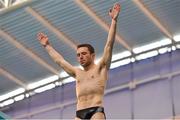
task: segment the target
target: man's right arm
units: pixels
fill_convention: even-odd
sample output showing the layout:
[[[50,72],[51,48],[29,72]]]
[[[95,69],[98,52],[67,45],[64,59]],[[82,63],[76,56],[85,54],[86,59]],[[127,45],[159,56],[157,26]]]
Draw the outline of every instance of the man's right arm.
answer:
[[[53,60],[67,72],[70,76],[74,77],[76,76],[75,67],[73,66],[64,59],[62,55],[57,52],[49,43],[48,41],[48,37],[44,34],[43,33],[39,33],[38,35],[38,39],[40,42],[44,47]]]

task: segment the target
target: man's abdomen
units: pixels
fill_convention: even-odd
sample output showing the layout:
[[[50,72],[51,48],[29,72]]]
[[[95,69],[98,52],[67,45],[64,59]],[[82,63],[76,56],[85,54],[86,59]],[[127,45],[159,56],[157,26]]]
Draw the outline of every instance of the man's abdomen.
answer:
[[[102,106],[102,99],[103,95],[101,94],[90,94],[88,95],[78,96],[77,101],[77,110],[85,109],[86,108],[98,106]]]

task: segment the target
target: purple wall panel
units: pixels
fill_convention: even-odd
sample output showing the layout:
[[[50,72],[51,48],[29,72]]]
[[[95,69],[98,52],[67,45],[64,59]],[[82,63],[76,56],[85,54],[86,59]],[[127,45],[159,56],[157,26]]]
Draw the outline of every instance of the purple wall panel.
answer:
[[[155,65],[156,63],[156,67],[158,70],[160,75],[162,75],[170,73],[170,62],[169,53],[165,54],[163,54],[158,57],[156,57],[156,62]]]
[[[134,117],[137,119],[164,119],[169,117],[172,116],[172,104],[171,97],[169,80],[167,79],[163,80],[161,80],[157,81],[142,85],[138,87],[134,90],[134,104],[133,102],[134,108]]]
[[[59,95],[63,97],[64,98],[59,100],[61,101],[62,100],[67,101],[65,100],[75,99],[76,97],[75,83],[76,82],[73,82],[69,83],[63,86],[63,88],[61,87],[62,88],[60,92],[59,90]]]
[[[129,90],[124,90],[121,92],[116,92],[112,94],[110,94],[106,96],[105,96],[104,100],[104,104],[106,116],[109,119],[130,119],[131,117],[131,103],[130,94],[131,94]]]
[[[173,87],[173,94],[174,98],[173,96],[174,100],[175,114],[178,115],[180,115],[180,75],[173,77],[173,82],[172,80],[173,85],[172,83]]]
[[[155,63],[156,59],[154,58],[150,58],[148,59],[147,59],[140,61],[134,63],[133,66],[133,72],[132,74],[134,75],[132,75],[134,79],[139,81],[140,80],[141,80],[152,77],[153,76],[155,76],[159,74],[159,72],[157,68],[157,65],[155,64],[156,62]]]
[[[109,71],[109,80],[107,82],[107,87],[105,88],[112,88],[112,87],[127,83],[131,81],[131,71],[132,73],[131,65],[126,65],[124,66],[112,69]]]
[[[178,51],[175,51],[171,53],[172,55],[171,60],[172,68],[172,72],[179,71],[180,71],[180,50],[176,50]]]
[[[63,119],[61,118],[62,114],[62,109],[55,109],[41,113],[33,115],[30,117],[31,120],[36,119],[40,120],[41,119]]]
[[[55,102],[55,96],[56,98],[55,89],[51,89],[53,90],[49,90],[45,92],[38,94],[35,95],[30,98],[31,99],[31,103],[30,107],[33,108],[34,108],[45,105],[50,104]]]
[[[65,106],[63,110],[63,114],[62,118],[65,119],[74,119],[76,115],[76,106],[74,103],[73,105],[67,106]]]
[[[9,109],[4,110],[5,113],[12,117],[23,114],[28,114],[26,113],[30,112],[31,108],[30,110],[30,106],[31,102],[30,99],[24,99],[24,100],[16,102],[16,103],[9,106]]]

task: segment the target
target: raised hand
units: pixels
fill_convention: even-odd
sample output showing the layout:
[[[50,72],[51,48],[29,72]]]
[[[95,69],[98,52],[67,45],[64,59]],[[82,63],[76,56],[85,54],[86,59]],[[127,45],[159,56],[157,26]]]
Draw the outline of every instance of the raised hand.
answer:
[[[49,44],[48,38],[47,35],[41,32],[37,34],[37,38],[42,45],[45,46]]]
[[[120,9],[120,5],[121,4],[118,3],[114,4],[114,5],[112,9],[110,9],[109,14],[112,19],[117,20],[118,14],[119,16]]]

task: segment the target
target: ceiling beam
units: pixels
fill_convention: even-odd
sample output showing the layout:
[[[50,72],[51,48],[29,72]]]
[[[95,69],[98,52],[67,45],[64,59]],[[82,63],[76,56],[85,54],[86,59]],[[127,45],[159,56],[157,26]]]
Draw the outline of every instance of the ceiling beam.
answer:
[[[19,79],[13,75],[3,68],[0,68],[0,73],[6,77],[13,82],[14,82],[19,85],[26,89],[28,89],[26,83],[25,82],[21,82],[23,81]]]
[[[8,7],[12,6],[12,0],[5,0],[9,2],[7,2],[7,7]]]
[[[159,28],[166,36],[172,40],[173,43],[174,41],[173,40],[173,36],[171,32],[167,29],[157,17],[147,8],[148,7],[144,5],[146,4],[142,4],[144,3],[139,0],[133,0],[133,1],[145,15]]]
[[[102,27],[105,31],[109,32],[109,28],[108,24],[103,21],[99,16],[97,16],[95,12],[82,1],[84,0],[74,0],[74,2],[88,14],[94,21]],[[132,51],[132,49],[126,42],[122,37],[123,36],[120,36],[117,32],[116,35],[116,40],[124,47],[130,51]]]
[[[2,30],[0,30],[0,35],[4,37],[5,39],[6,40],[12,44],[17,48],[19,49],[27,55],[33,59],[38,63],[49,70],[53,73],[57,75],[59,75],[59,72],[47,63],[41,58],[26,47],[20,43],[14,38],[7,33]]]
[[[4,3],[4,7],[7,8],[8,8],[9,0],[5,0],[3,1]]]
[[[69,39],[69,37],[62,32],[51,24],[48,20],[43,17],[33,9],[31,7],[27,7],[26,9],[27,13],[31,14],[31,15],[46,27],[56,35],[59,39],[64,41],[66,43],[72,48],[75,50],[76,50],[76,45],[73,41]]]
[[[5,2],[3,1],[9,1],[7,0],[0,0],[0,1],[3,5],[4,7],[0,9],[0,15],[4,14],[11,11],[15,10],[29,4],[35,2],[39,0],[18,0],[18,2],[17,4],[14,4],[8,7],[5,6]],[[11,4],[12,2],[12,0],[11,0]],[[6,4],[7,4],[7,3],[6,2]],[[17,0],[16,0],[16,1],[17,1]]]
[[[5,6],[5,1],[1,0],[0,1],[0,2],[3,6],[4,8]],[[1,7],[1,9],[2,9],[2,8]]]

